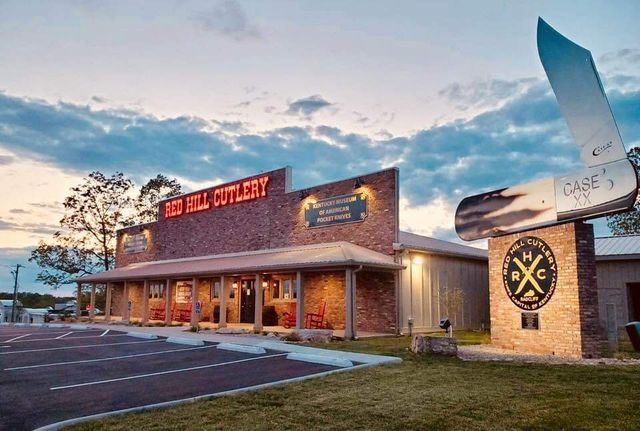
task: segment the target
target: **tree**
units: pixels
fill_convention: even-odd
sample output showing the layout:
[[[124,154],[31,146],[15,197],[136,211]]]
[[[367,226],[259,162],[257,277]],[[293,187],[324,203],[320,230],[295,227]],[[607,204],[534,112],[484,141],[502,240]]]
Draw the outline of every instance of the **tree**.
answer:
[[[451,322],[457,324],[457,316],[462,310],[465,294],[461,288],[457,287],[449,287],[445,285],[441,287],[440,296],[440,301],[443,305],[445,310],[444,310]]]
[[[610,216],[607,216],[607,224],[613,235],[619,235],[640,234],[640,197],[636,201],[634,207],[631,211]],[[640,147],[635,147],[628,151],[628,157],[636,171],[636,175],[640,175]]]
[[[130,218],[125,224],[130,225],[139,224],[156,221],[158,217],[159,201],[182,194],[182,188],[177,179],[170,179],[160,173],[154,178],[150,179],[140,190],[139,194],[134,203],[135,216]]]
[[[124,225],[126,214],[130,210],[131,200],[129,193],[134,184],[121,173],[116,173],[109,177],[95,170],[79,185],[71,189],[72,194],[64,200],[65,215],[60,221],[61,230],[54,234],[54,244],[41,243],[31,254],[30,261],[35,261],[43,270],[38,274],[37,279],[55,288],[68,283],[74,278],[100,270],[109,270],[113,265],[115,254],[116,230]]]

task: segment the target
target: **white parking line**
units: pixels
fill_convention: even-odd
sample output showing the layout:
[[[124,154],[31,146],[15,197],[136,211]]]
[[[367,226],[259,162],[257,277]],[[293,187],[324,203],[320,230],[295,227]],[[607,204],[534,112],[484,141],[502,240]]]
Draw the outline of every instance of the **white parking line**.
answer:
[[[100,336],[101,337],[105,336],[110,330],[108,329],[104,331]]]
[[[93,348],[107,346],[122,345],[143,343],[158,342],[164,342],[164,339],[157,339],[159,340],[154,340],[136,341],[116,343],[95,344],[75,346],[56,347],[52,348],[34,349],[6,352],[0,353],[1,355],[37,352],[50,351],[71,349],[84,348],[90,347]]]
[[[57,390],[74,388],[86,386],[96,385],[120,381],[131,380],[162,375],[177,373],[196,370],[210,368],[219,367],[227,365],[277,357],[282,357],[287,355],[289,353],[281,353],[266,356],[254,357],[238,360],[193,367],[159,372],[118,378],[95,381],[63,386],[51,387],[50,390]]]
[[[59,339],[59,337],[56,337],[52,338],[47,338],[31,339],[15,341],[18,342],[24,342],[45,341],[51,341]],[[101,337],[101,335],[94,335],[92,336],[86,336],[72,337],[66,339],[73,339],[97,338]],[[124,333],[126,334],[116,334],[108,335],[105,337],[110,337],[127,336],[128,334]],[[8,340],[3,342],[9,342],[14,340]],[[26,335],[30,335],[32,334],[28,334]]]
[[[8,340],[3,341],[3,343],[7,343],[12,342],[16,340],[18,340],[25,337],[32,335],[33,334],[27,333],[29,334],[26,334],[12,338]]]
[[[54,338],[56,339],[61,339],[73,333],[73,331],[71,331],[57,337]]]
[[[24,366],[19,367],[5,368],[4,371],[8,371],[47,367],[76,364],[97,362],[115,360],[131,358],[165,354],[211,348],[216,347],[215,345],[209,345],[209,346],[189,348],[168,350],[155,352],[149,352],[134,354],[112,357],[73,361],[53,363]]]

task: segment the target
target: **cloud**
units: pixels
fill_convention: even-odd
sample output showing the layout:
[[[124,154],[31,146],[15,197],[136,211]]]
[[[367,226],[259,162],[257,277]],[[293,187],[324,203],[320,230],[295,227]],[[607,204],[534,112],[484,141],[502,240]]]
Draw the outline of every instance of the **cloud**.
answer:
[[[258,39],[262,37],[262,33],[256,25],[250,22],[245,12],[240,4],[234,0],[222,0],[217,5],[205,12],[201,12],[193,18],[204,30],[238,41],[244,41],[254,39]]]
[[[480,89],[467,88],[469,84],[459,85],[472,103],[477,94],[492,93],[499,104],[472,118],[429,127],[410,135],[394,136],[384,132],[370,136],[327,125],[281,127],[258,131],[241,122],[209,120],[193,117],[159,118],[133,110],[99,109],[68,103],[52,103],[0,94],[0,146],[23,160],[39,160],[69,172],[85,174],[96,169],[109,173],[118,170],[130,175],[139,182],[160,172],[199,184],[231,180],[288,165],[294,167],[294,187],[302,188],[391,166],[400,167],[401,191],[407,222],[402,226],[448,238],[454,235],[450,221],[452,210],[462,198],[468,195],[575,170],[583,165],[548,83],[541,80],[523,82],[519,80],[514,83],[490,84],[480,82]],[[624,141],[629,145],[640,145],[640,85],[628,79],[623,87],[610,84],[622,79],[619,75],[610,75],[604,83]],[[292,103],[294,112],[305,115],[331,104],[318,95],[319,105],[300,103],[312,98],[301,99]],[[496,88],[518,89],[514,94]]]
[[[23,209],[15,208],[8,211],[12,214],[18,214],[22,215],[27,214],[31,214],[31,212]]]
[[[51,235],[60,230],[59,226],[47,224],[39,223],[18,223],[0,218],[0,231],[4,230],[15,231],[21,231],[30,233],[34,234]]]
[[[14,158],[10,156],[6,155],[0,155],[0,166],[13,164],[12,163],[14,162]]]
[[[329,102],[320,95],[313,95],[308,97],[302,98],[289,103],[286,113],[292,115],[297,115],[305,117],[309,117],[311,116],[320,110],[333,105]]]
[[[599,57],[598,61],[602,63],[618,62],[619,61],[625,62],[633,64],[640,64],[640,49],[625,48],[620,50],[607,53],[604,54]]]
[[[478,108],[495,107],[504,102],[515,99],[527,91],[530,86],[540,82],[535,78],[525,78],[511,81],[499,79],[478,79],[468,83],[452,83],[438,92],[438,95],[453,103],[456,108],[462,111],[465,111],[471,108]]]

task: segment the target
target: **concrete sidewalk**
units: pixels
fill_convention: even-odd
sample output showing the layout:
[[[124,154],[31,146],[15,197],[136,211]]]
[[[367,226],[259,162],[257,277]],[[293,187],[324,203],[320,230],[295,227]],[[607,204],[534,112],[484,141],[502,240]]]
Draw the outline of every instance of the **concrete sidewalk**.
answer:
[[[311,347],[301,344],[293,344],[282,341],[275,337],[252,334],[220,334],[210,331],[191,332],[188,326],[158,327],[134,326],[115,324],[91,323],[82,323],[82,325],[93,329],[114,330],[152,334],[163,337],[178,337],[217,343],[227,343],[256,346],[279,351],[309,354],[348,360],[365,364],[375,365],[401,362],[401,359],[397,357],[367,354],[343,351],[331,350],[329,343],[327,349]]]

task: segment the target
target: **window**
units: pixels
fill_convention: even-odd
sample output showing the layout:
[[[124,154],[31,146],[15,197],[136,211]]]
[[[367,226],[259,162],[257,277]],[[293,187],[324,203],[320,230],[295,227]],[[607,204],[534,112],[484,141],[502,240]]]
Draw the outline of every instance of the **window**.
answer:
[[[191,302],[192,285],[192,281],[177,281],[176,284],[176,303],[187,303]]]
[[[215,299],[220,299],[221,295],[221,285],[219,280],[212,282],[211,296],[210,296],[212,300]]]
[[[270,281],[271,295],[272,300],[295,300],[297,297],[296,284],[294,276],[281,276],[273,279]]]
[[[165,294],[165,283],[163,282],[153,282],[153,281],[149,283],[149,299],[163,299]]]

